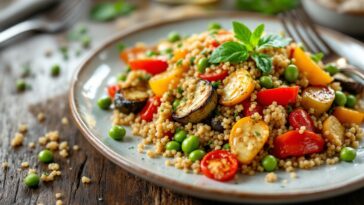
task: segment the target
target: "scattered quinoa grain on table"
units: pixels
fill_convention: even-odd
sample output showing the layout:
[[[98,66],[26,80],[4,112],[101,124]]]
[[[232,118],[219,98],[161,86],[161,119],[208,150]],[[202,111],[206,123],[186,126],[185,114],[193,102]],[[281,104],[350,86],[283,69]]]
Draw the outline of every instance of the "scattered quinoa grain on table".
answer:
[[[21,168],[24,169],[29,167],[29,162],[22,162],[21,164]]]
[[[83,184],[87,184],[91,183],[91,179],[89,177],[83,176],[82,175],[81,181]]]
[[[3,170],[5,170],[9,168],[9,163],[7,162],[2,162],[1,166]]]
[[[23,144],[24,136],[22,133],[16,133],[14,137],[12,138],[11,142],[11,146],[13,147],[17,147],[22,145]]]
[[[28,125],[26,124],[20,124],[18,127],[18,131],[23,134],[25,134],[28,130]]]
[[[44,113],[42,112],[41,112],[37,114],[37,118],[38,122],[39,122],[41,123],[45,121],[46,117]]]

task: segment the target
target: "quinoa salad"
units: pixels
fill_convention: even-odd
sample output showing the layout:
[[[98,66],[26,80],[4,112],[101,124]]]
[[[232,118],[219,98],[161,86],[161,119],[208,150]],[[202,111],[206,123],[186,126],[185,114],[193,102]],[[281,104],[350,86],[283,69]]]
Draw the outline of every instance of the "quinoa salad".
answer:
[[[176,32],[171,32],[167,37],[152,45],[138,43],[132,47],[119,46],[120,59],[129,67],[117,77],[117,83],[106,87],[107,96],[98,99],[98,106],[104,110],[113,109],[113,124],[108,134],[115,140],[122,141],[126,133],[124,126],[131,126],[132,134],[143,138],[136,149],[141,153],[146,153],[150,158],[165,157],[165,164],[187,172],[202,174],[217,181],[228,181],[236,178],[237,174],[253,175],[260,172],[266,172],[266,182],[277,181],[276,170],[284,170],[294,175],[297,169],[310,169],[317,166],[354,162],[363,134],[360,126],[364,118],[361,99],[362,91],[360,84],[341,77],[337,65],[322,63],[322,53],[310,53],[305,50],[304,45],[294,42],[282,34],[265,34],[263,23],[252,30],[240,22],[232,22],[233,30],[223,29],[219,23],[210,23],[204,32],[187,36],[183,36]]]

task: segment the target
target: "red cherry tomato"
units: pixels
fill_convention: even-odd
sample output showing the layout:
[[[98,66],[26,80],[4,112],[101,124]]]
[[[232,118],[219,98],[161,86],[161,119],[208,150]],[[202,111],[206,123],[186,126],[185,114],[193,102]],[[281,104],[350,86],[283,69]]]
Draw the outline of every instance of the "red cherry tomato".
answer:
[[[243,112],[244,116],[250,116],[254,114],[255,113],[260,113],[258,114],[263,115],[263,107],[261,105],[257,104],[255,108],[251,110],[249,109],[251,105],[251,101],[250,100],[246,100],[242,102],[243,108],[244,106]]]
[[[291,87],[285,87],[269,89],[263,90],[258,92],[257,95],[257,99],[258,103],[262,105],[267,106],[271,104],[275,101],[279,105],[285,106],[291,103],[295,103],[298,95],[299,87],[297,86],[293,86]]]
[[[166,61],[158,59],[138,59],[136,60],[130,60],[129,63],[131,70],[143,70],[153,75],[163,72],[168,68],[168,64]]]
[[[300,108],[298,108],[291,112],[289,116],[289,122],[291,126],[295,129],[300,129],[301,126],[305,126],[306,128],[306,130],[314,131],[315,129],[314,124],[311,118],[308,113],[304,110]]]
[[[214,39],[211,43],[212,47],[215,48],[216,48],[220,45],[219,42],[218,42],[215,40]]]
[[[212,179],[219,181],[227,181],[233,179],[237,172],[238,168],[238,161],[235,156],[229,152],[225,150],[216,150],[208,153],[204,156],[201,162],[201,170],[204,175]]]
[[[284,158],[292,156],[296,156],[297,157],[302,156],[308,154],[318,153],[322,151],[325,143],[323,138],[317,134],[311,131],[305,131],[301,134],[296,130],[292,131],[289,131],[275,138],[273,152],[276,157],[280,158]]]
[[[109,96],[109,97],[113,99],[115,95],[120,89],[119,85],[111,85],[107,87],[107,92]]]
[[[215,81],[222,80],[226,77],[228,76],[228,71],[224,70],[220,73],[216,73],[200,74],[199,76],[200,78],[211,82],[211,81]]]
[[[152,121],[153,117],[153,114],[157,112],[158,108],[161,103],[160,98],[156,96],[155,96],[151,98],[150,98],[140,113],[141,117],[141,119],[146,121],[148,122]]]

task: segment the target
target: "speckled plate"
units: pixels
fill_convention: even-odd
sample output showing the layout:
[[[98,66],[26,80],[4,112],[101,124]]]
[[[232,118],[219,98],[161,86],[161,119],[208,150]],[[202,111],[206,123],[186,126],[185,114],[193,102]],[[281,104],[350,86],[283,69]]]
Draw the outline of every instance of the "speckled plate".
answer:
[[[101,111],[96,104],[98,98],[105,94],[105,86],[116,81],[114,77],[126,67],[119,59],[116,47],[117,42],[124,42],[127,46],[131,46],[137,42],[144,42],[152,45],[172,31],[177,31],[184,35],[201,32],[206,29],[209,22],[219,22],[226,28],[231,28],[231,21],[241,21],[253,28],[261,23],[265,23],[267,32],[279,32],[284,31],[277,19],[246,13],[215,13],[215,14],[177,20],[160,22],[149,24],[118,34],[93,52],[78,68],[73,78],[70,93],[70,107],[75,121],[87,140],[103,155],[131,173],[162,186],[170,188],[183,193],[199,197],[223,201],[271,203],[276,202],[294,202],[311,200],[333,196],[354,190],[364,185],[364,151],[359,149],[357,158],[354,163],[341,163],[331,166],[323,166],[310,170],[297,170],[298,179],[291,180],[288,173],[282,171],[278,172],[279,180],[275,183],[268,183],[264,182],[265,172],[254,176],[239,175],[238,179],[227,183],[223,183],[211,180],[202,175],[188,174],[173,167],[164,166],[165,158],[150,159],[145,154],[137,153],[137,145],[141,139],[132,135],[129,128],[124,142],[117,142],[108,137],[108,131],[111,126],[112,111]],[[330,30],[322,29],[322,36],[340,53],[358,66],[364,67],[362,59],[364,55],[364,45],[348,37]],[[288,183],[281,183],[286,179]]]

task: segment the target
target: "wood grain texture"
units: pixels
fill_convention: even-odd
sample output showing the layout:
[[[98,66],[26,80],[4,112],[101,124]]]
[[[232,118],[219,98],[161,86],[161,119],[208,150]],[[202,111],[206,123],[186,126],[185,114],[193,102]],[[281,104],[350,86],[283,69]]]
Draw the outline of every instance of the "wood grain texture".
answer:
[[[97,152],[82,136],[73,124],[69,115],[67,94],[70,78],[76,66],[81,59],[74,56],[74,49],[70,49],[70,57],[69,61],[63,61],[61,54],[57,51],[61,41],[59,36],[45,35],[39,35],[31,38],[27,38],[4,50],[0,51],[0,162],[8,162],[10,167],[6,170],[0,169],[0,205],[21,204],[56,204],[55,193],[59,192],[63,194],[62,201],[66,204],[107,204],[134,205],[145,204],[168,205],[191,205],[216,204],[217,202],[204,200],[176,193],[170,190],[155,185],[121,169]],[[66,160],[56,155],[55,161],[61,165],[62,175],[53,182],[43,183],[36,189],[30,189],[24,186],[22,182],[27,170],[20,169],[21,162],[28,161],[31,167],[36,168],[40,173],[46,169],[45,165],[38,163],[37,154],[41,149],[38,144],[35,150],[28,149],[27,144],[31,142],[37,142],[38,138],[50,130],[59,130],[62,141],[67,140],[71,146],[77,144],[82,148],[78,151],[70,150],[70,157]],[[340,197],[309,203],[313,204],[328,204],[332,205],[351,204],[358,205],[364,202],[364,189],[360,190]],[[103,25],[93,25],[86,22],[91,33],[95,33],[93,42],[93,46],[97,45],[112,32],[115,32],[116,28],[109,24]],[[32,88],[23,93],[16,93],[15,82],[21,74],[21,66],[29,62],[33,72],[26,80]],[[10,141],[16,132],[19,123],[25,123],[29,125],[29,131],[26,135],[23,146],[16,149],[11,148]],[[55,63],[60,63],[62,68],[61,76],[55,78],[50,76],[50,67]],[[42,123],[37,122],[36,115],[43,111],[46,115],[46,120]],[[91,178],[91,184],[85,185],[80,182],[82,176],[87,176]],[[49,58],[44,56],[44,51],[49,49],[53,51],[53,55]],[[71,123],[67,126],[62,125],[61,120],[65,116]],[[78,44],[71,44],[70,48],[78,48]]]

